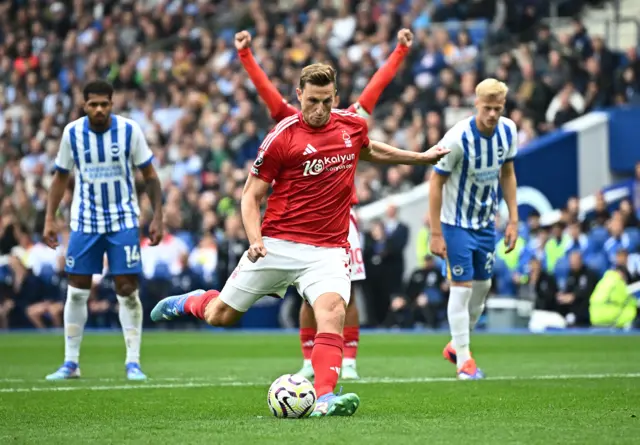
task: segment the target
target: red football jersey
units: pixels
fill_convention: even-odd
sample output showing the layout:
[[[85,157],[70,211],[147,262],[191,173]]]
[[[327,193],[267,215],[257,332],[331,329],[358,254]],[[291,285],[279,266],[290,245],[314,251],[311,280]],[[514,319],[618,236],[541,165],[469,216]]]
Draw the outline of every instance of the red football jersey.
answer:
[[[266,136],[259,150],[258,156],[251,170],[251,174],[272,185],[273,191],[268,200],[262,227],[262,235],[322,247],[348,247],[349,219],[355,172],[361,149],[369,145],[368,131],[366,120],[354,113],[343,110],[332,110],[329,122],[324,127],[314,128],[305,123],[301,113],[285,118]]]
[[[281,106],[277,113],[275,114],[274,119],[278,122],[280,122],[288,117],[298,114],[300,111],[285,101],[283,101]],[[354,186],[351,201],[351,205],[354,206],[358,204],[359,202],[356,191],[356,189]],[[357,104],[351,104],[347,109],[347,111],[357,114],[359,109]]]

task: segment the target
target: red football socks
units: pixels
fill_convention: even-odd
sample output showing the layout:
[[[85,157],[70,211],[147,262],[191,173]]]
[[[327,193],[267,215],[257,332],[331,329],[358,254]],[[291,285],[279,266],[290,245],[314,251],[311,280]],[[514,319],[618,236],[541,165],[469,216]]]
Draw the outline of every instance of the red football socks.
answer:
[[[359,342],[359,326],[344,326],[344,359],[351,359],[355,360],[357,355],[358,348]]]
[[[205,310],[208,304],[221,293],[216,290],[210,290],[198,296],[194,295],[187,298],[184,308],[186,313],[190,314],[201,320],[205,320]]]
[[[300,337],[302,353],[305,360],[311,360],[314,344],[314,340],[316,336],[316,329],[310,328],[300,328]]]
[[[339,334],[325,333],[318,333],[315,338],[311,359],[315,377],[314,385],[316,392],[318,398],[326,394],[333,392],[339,378],[342,361],[342,357],[344,340]]]

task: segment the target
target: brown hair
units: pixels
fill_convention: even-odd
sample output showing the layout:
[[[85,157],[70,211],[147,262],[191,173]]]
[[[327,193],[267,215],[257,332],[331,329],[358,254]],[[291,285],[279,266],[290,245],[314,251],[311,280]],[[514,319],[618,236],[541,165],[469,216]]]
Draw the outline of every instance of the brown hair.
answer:
[[[321,63],[317,63],[304,67],[302,70],[299,83],[299,87],[302,91],[307,83],[316,86],[326,86],[332,83],[336,85],[336,72],[334,68],[329,65]]]

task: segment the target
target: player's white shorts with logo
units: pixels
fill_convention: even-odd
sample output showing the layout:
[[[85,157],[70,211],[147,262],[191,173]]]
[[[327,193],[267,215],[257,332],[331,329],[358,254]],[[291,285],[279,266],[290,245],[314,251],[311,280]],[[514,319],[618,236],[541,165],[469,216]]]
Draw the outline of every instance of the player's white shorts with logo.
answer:
[[[348,239],[350,246],[351,273],[350,275],[351,281],[361,281],[366,279],[366,275],[362,252],[360,234],[356,222],[356,215],[352,208],[350,216],[350,225]]]
[[[263,242],[268,254],[254,263],[249,260],[245,252],[221,292],[219,299],[238,311],[245,312],[259,299],[266,295],[275,295],[283,297],[289,285],[295,285],[299,293],[312,305],[321,294],[328,293],[338,293],[348,304],[351,292],[349,255],[346,248],[318,247],[264,236]]]

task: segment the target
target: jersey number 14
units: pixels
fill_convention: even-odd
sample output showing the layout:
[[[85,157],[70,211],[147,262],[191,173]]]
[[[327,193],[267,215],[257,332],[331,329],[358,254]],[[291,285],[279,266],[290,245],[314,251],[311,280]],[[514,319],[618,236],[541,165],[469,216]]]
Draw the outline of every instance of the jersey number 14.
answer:
[[[126,265],[128,269],[136,265],[140,260],[140,253],[138,245],[126,245],[124,246],[126,261]]]

